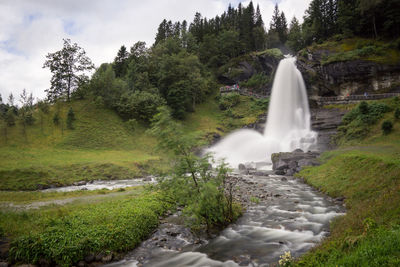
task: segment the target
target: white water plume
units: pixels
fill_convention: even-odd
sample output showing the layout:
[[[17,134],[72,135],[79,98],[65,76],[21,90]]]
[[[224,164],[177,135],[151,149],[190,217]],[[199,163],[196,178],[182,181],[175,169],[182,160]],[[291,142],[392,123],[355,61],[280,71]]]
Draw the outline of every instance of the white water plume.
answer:
[[[206,151],[213,153],[216,159],[224,159],[232,167],[237,167],[239,163],[252,162],[271,162],[271,154],[278,152],[289,152],[299,148],[306,152],[316,141],[317,134],[310,129],[310,114],[305,85],[301,73],[295,66],[296,57],[287,57],[280,61],[275,76],[269,106],[267,122],[263,135],[253,130],[244,129],[234,132]]]

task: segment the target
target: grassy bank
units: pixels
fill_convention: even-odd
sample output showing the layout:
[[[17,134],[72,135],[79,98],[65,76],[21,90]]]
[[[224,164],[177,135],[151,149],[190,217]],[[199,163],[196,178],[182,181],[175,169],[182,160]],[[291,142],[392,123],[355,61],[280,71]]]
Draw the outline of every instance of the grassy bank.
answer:
[[[131,250],[144,238],[148,236],[158,224],[159,218],[170,206],[158,200],[156,193],[151,193],[138,189],[139,191],[132,190],[129,194],[125,194],[111,198],[100,199],[95,203],[88,203],[84,201],[64,206],[51,206],[37,210],[15,211],[0,212],[0,228],[8,234],[8,238],[12,239],[9,259],[14,262],[22,262],[37,263],[42,260],[63,266],[70,266],[87,256],[100,254],[107,255]]]
[[[400,121],[393,119],[393,110],[385,113],[372,124],[369,124],[369,131],[356,139],[351,135],[341,135],[340,140],[343,145],[334,151],[324,153],[322,157],[323,165],[316,167],[312,167],[302,170],[298,175],[302,177],[310,184],[333,197],[344,197],[348,214],[335,220],[331,228],[331,236],[318,247],[307,254],[294,264],[300,266],[398,266],[400,262],[400,136]],[[393,131],[387,135],[382,134],[381,123],[388,119],[392,120],[394,124]],[[347,126],[347,132],[360,126],[360,124],[350,122]]]

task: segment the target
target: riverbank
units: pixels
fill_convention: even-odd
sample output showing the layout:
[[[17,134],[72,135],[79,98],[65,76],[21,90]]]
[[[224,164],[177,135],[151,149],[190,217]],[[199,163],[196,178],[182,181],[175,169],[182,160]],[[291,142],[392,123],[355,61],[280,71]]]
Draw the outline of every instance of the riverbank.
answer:
[[[347,210],[346,216],[341,217],[334,222],[331,227],[332,235],[319,246],[292,264],[298,266],[400,266],[400,260],[400,141],[400,122],[394,118],[394,109],[384,114],[359,135],[349,135],[364,125],[351,123],[347,124],[345,134],[339,135],[342,146],[333,151],[326,152],[321,156],[322,165],[304,169],[297,176],[303,178],[306,182],[333,197],[344,197]],[[382,134],[381,124],[386,120],[393,121],[393,130],[388,134]],[[378,103],[398,103],[396,99],[377,102]]]
[[[233,266],[261,265],[277,263],[281,255],[288,251],[294,256],[299,256],[317,244],[329,234],[329,223],[332,218],[343,214],[344,210],[340,200],[335,200],[325,196],[299,180],[289,176],[279,176],[264,172],[255,172],[249,175],[238,174],[229,177],[229,182],[234,182],[237,189],[234,194],[234,199],[247,208],[242,217],[211,238],[204,235],[194,235],[184,223],[180,211],[164,219],[156,231],[136,249],[129,253],[122,261],[113,263],[106,266],[124,266],[128,265],[139,266]]]

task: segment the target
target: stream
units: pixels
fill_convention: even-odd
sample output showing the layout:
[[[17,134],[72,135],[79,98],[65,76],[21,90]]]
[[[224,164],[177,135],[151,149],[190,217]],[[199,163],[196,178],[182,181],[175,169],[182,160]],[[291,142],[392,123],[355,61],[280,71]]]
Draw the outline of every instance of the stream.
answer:
[[[239,182],[236,198],[241,198],[248,207],[241,218],[221,232],[218,236],[209,240],[198,238],[191,233],[180,220],[179,213],[170,216],[162,222],[159,228],[151,237],[130,253],[121,261],[112,263],[107,266],[215,266],[268,266],[279,261],[281,255],[290,250],[292,257],[300,256],[318,243],[329,234],[329,223],[335,216],[344,215],[345,210],[340,201],[329,198],[301,181],[292,177],[268,174],[264,176],[246,175],[235,175]],[[250,197],[253,198],[253,202],[249,201]],[[254,201],[254,197],[257,197],[258,201]]]
[[[155,177],[149,176],[145,178],[130,179],[122,180],[96,180],[88,182],[84,181],[78,182],[70,186],[57,187],[41,190],[41,192],[68,192],[82,190],[95,190],[106,189],[110,190],[129,187],[140,186],[147,184],[155,183],[156,181]]]

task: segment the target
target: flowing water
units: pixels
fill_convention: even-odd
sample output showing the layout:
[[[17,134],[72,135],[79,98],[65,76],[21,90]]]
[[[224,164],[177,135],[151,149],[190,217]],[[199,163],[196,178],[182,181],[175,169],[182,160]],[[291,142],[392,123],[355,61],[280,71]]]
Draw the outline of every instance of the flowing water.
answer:
[[[151,183],[155,183],[156,181],[154,177],[149,177],[145,178],[132,179],[120,180],[97,180],[89,182],[84,182],[69,186],[51,188],[42,190],[40,191],[44,192],[66,192],[82,190],[93,190],[106,189],[110,190],[129,187],[140,186]]]
[[[162,223],[158,230],[122,261],[111,264],[110,266],[166,266],[267,266],[278,262],[280,256],[289,250],[294,257],[301,255],[319,242],[329,233],[329,223],[334,217],[344,213],[343,206],[309,186],[294,178],[274,175],[264,176],[252,176],[240,175],[242,194],[256,194],[259,200],[257,204],[250,205],[241,218],[212,239],[196,242],[185,226],[174,223]],[[295,64],[295,58],[287,57],[280,62],[275,76],[264,135],[252,130],[240,130],[228,136],[208,150],[218,158],[224,158],[233,167],[237,167],[239,163],[252,162],[270,162],[270,155],[276,152],[291,151],[297,148],[307,151],[316,143],[316,133],[310,130],[310,115],[305,87],[302,77]]]
[[[271,153],[282,152],[289,152],[299,148],[305,151],[309,150],[316,142],[317,134],[310,129],[310,114],[305,86],[301,74],[295,64],[296,59],[293,57],[287,57],[279,63],[274,80],[269,107],[266,127],[263,135],[253,130],[242,129],[231,134],[209,149],[207,151],[214,154],[216,158],[223,159],[233,167],[236,168],[239,163],[252,162],[270,162]]]
[[[321,241],[329,232],[329,223],[335,216],[342,215],[344,211],[343,207],[338,203],[318,192],[314,189],[296,179],[289,177],[271,175],[267,177],[256,176],[245,178],[252,181],[258,187],[265,188],[268,192],[266,197],[260,198],[260,202],[249,207],[242,217],[235,223],[224,230],[215,238],[200,244],[194,244],[190,236],[180,227],[171,229],[169,224],[162,226],[151,238],[127,256],[123,261],[111,264],[110,266],[138,266],[138,259],[145,266],[159,267],[200,266],[267,266],[278,261],[280,256],[289,250],[292,256],[299,256]],[[160,240],[168,240],[168,233],[173,233],[175,240],[160,244]]]

